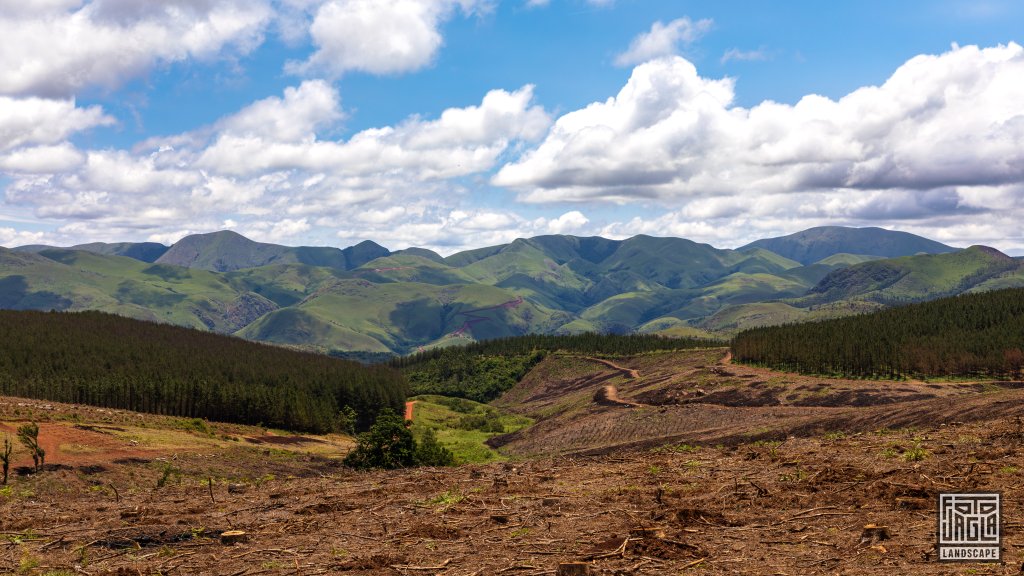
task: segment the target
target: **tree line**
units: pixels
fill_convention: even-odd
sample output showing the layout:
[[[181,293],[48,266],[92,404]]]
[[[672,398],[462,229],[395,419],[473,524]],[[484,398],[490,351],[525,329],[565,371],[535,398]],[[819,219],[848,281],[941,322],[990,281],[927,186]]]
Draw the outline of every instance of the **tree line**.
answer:
[[[530,335],[481,341],[466,345],[432,349],[392,360],[389,364],[403,371],[407,377],[413,394],[431,394],[459,397],[486,403],[498,397],[517,383],[550,352],[561,351],[574,353],[623,356],[655,351],[721,346],[720,342],[694,338],[670,338],[654,335],[624,335],[587,333],[576,335]]]
[[[409,389],[403,374],[385,366],[366,367],[357,363],[170,325],[139,321],[100,312],[48,312],[4,310],[0,312],[0,394],[169,415],[318,432],[336,431],[346,426],[354,414],[358,429],[367,429],[381,408],[401,409]]]
[[[888,309],[868,314],[816,322],[749,329],[737,335],[730,346],[736,360],[792,371],[866,378],[939,377],[987,377],[1020,379],[1024,368],[1024,289],[1008,289],[996,291],[963,295]]]

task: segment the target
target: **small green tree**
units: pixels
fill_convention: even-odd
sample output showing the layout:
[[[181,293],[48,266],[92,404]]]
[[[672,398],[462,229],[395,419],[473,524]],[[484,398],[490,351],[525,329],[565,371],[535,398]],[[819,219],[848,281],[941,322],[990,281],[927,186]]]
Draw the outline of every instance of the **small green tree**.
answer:
[[[10,460],[13,449],[13,444],[9,436],[5,435],[4,438],[3,448],[0,452],[0,463],[2,463],[2,473],[3,477],[2,482],[5,486],[7,484],[10,464]]]
[[[433,429],[427,428],[420,440],[416,448],[415,457],[417,464],[425,466],[449,466],[455,463],[454,454],[438,442]]]
[[[377,468],[392,469],[414,466],[416,462],[416,443],[404,420],[390,408],[386,408],[378,414],[375,422],[368,431],[357,436],[357,448],[345,458],[344,464],[359,469]]]
[[[350,435],[355,435],[355,428],[358,416],[357,412],[351,406],[347,405],[342,408],[337,417],[337,429],[340,431]]]
[[[29,451],[32,457],[36,471],[39,471],[45,463],[45,450],[38,444],[39,425],[33,422],[31,422],[19,427],[17,431],[18,439]]]

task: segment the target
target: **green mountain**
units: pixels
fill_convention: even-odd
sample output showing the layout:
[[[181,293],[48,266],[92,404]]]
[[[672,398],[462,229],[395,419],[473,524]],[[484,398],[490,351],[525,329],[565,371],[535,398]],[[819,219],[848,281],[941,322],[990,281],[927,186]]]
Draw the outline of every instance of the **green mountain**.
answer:
[[[65,249],[85,251],[104,255],[123,256],[149,263],[155,262],[159,258],[167,251],[168,247],[162,244],[150,242],[134,243],[108,243],[97,242],[72,246]],[[15,248],[14,251],[37,253],[45,250],[60,249],[54,246],[40,245],[27,245]]]
[[[770,302],[760,302],[723,308],[701,321],[700,326],[709,331],[732,332],[746,328],[840,317],[878,310],[889,306],[926,301],[959,294],[983,292],[1000,289],[1024,287],[1024,261],[1010,257],[990,247],[974,246],[957,252],[886,259],[876,259],[832,270],[802,296]]]
[[[365,241],[355,246],[343,250],[329,247],[289,247],[252,241],[230,230],[211,233],[187,236],[176,243],[156,260],[157,263],[222,272],[278,264],[303,264],[349,270],[376,258],[390,254],[388,250],[370,241]]]
[[[393,252],[369,241],[349,248],[290,247],[254,242],[231,231],[185,237],[150,263],[141,244],[92,244],[73,249],[33,247],[16,251],[0,249],[0,309],[98,310],[135,318],[193,327],[282,345],[331,352],[403,353],[471,341],[526,334],[639,333],[694,336],[730,334],[747,327],[835,317],[954,294],[1024,285],[1024,262],[983,246],[941,254],[883,258],[868,252],[878,245],[832,243],[823,250],[813,247],[794,259],[759,246],[725,250],[683,239],[638,236],[624,240],[554,235],[522,239],[507,244],[467,251],[443,258],[432,251],[414,248]],[[828,254],[801,265],[810,255]]]
[[[953,252],[955,248],[905,232],[891,231],[879,228],[855,228],[828,226],[813,228],[787,236],[758,240],[738,249],[744,251],[754,248],[762,248],[806,265],[814,263],[838,254],[855,254],[889,258],[923,253],[934,254]]]

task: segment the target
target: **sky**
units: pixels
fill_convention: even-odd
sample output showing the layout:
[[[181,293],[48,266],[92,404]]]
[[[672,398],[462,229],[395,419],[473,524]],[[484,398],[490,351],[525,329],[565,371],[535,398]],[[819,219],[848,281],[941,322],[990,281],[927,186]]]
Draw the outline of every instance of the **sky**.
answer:
[[[446,254],[542,234],[678,236],[727,248],[820,225],[874,226],[911,232],[957,246],[986,245],[1024,256],[1024,3],[1009,0],[710,2],[633,0],[0,0],[0,245],[68,245],[96,241],[154,241],[170,244],[189,234],[230,229],[262,242],[346,247],[368,238],[394,250],[417,245]]]

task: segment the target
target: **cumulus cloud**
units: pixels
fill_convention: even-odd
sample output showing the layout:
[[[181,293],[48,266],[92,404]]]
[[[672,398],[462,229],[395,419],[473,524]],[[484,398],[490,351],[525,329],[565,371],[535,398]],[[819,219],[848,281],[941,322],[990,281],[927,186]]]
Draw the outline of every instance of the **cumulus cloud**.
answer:
[[[60,233],[93,239],[138,238],[142,229],[151,238],[170,238],[182,232],[217,229],[230,220],[236,229],[257,238],[277,241],[302,236],[315,228],[359,226],[389,228],[395,220],[421,217],[425,206],[453,210],[466,191],[457,179],[488,171],[521,142],[542,138],[551,123],[546,111],[534,103],[532,85],[514,91],[494,90],[485,94],[478,105],[447,109],[435,118],[413,116],[396,125],[364,130],[345,140],[320,139],[320,134],[344,116],[338,91],[326,82],[311,80],[285,90],[283,95],[259,100],[205,128],[164,138],[153,138],[129,150],[77,150],[64,143],[50,144],[47,158],[39,147],[22,147],[0,157],[0,168],[11,177],[5,193],[8,205],[32,210],[36,217],[74,221]],[[480,234],[516,224],[500,213],[476,212],[449,216],[450,221]],[[34,137],[32,141],[54,140],[58,136]]]
[[[650,31],[641,34],[634,38],[628,49],[616,57],[615,63],[620,66],[630,66],[661,57],[676,54],[681,46],[689,45],[699,39],[710,29],[713,23],[711,19],[705,19],[694,21],[687,17],[681,17],[666,24],[661,21],[655,21]]]
[[[90,2],[51,0],[16,2],[5,0],[0,14],[0,93],[61,98],[71,96],[89,85],[115,89],[129,78],[139,76],[158,64],[193,59],[212,59],[225,53],[244,54],[261,44],[264,30],[273,17],[273,10],[265,0],[166,0],[158,2],[140,2],[132,0],[94,0]]]
[[[328,0],[316,10],[309,32],[317,49],[306,61],[290,63],[286,69],[295,74],[320,73],[335,77],[352,70],[378,74],[394,74],[416,70],[429,65],[434,59],[443,42],[440,26],[458,10],[468,14],[488,7],[485,0]]]
[[[340,116],[339,101],[332,88],[321,82],[305,82],[284,99],[258,102],[224,122],[224,129],[211,146],[204,150],[196,162],[198,166],[238,176],[246,176],[269,171],[299,169],[349,178],[360,178],[388,172],[401,172],[422,180],[451,178],[483,171],[494,165],[513,140],[535,139],[542,136],[551,122],[542,107],[532,105],[533,87],[528,85],[514,92],[494,90],[485,95],[480,105],[446,110],[435,121],[412,117],[400,125],[365,130],[342,142],[317,139],[314,129],[319,122]],[[270,134],[238,129],[239,124],[261,126],[263,114],[287,119],[293,116],[293,107],[307,112],[311,100],[320,103],[308,117],[309,121],[288,125],[287,134],[279,134],[277,128],[269,126]]]
[[[583,227],[589,223],[589,219],[579,211],[574,210],[563,214],[557,218],[548,220],[548,219],[541,218],[536,221],[538,228],[546,229],[547,232],[553,234],[570,234],[580,231]]]
[[[39,98],[16,98],[0,96],[0,152],[28,145],[53,144],[60,143],[74,133],[98,126],[110,125],[114,123],[114,119],[104,114],[100,107],[77,108],[74,100],[55,100]]]
[[[297,87],[289,87],[285,89],[283,98],[271,97],[254,103],[239,112],[224,119],[219,123],[223,132],[237,136],[266,139],[288,142],[302,141],[313,136],[319,128],[340,120],[343,116],[340,105],[340,98],[337,90],[323,80],[310,80]]]
[[[542,144],[498,171],[493,183],[518,189],[523,198],[531,202],[650,199],[670,202],[700,196],[769,194],[817,190],[870,191],[898,189],[916,191],[1021,183],[1024,177],[1024,84],[1013,80],[1024,76],[1024,49],[1016,44],[992,48],[958,47],[940,56],[919,56],[905,63],[883,85],[861,88],[838,100],[810,94],[792,106],[768,101],[749,109],[733,106],[733,80],[701,78],[693,65],[681,57],[669,57],[639,65],[617,96],[559,117]],[[950,192],[910,195],[920,204],[942,196],[948,206]]]

